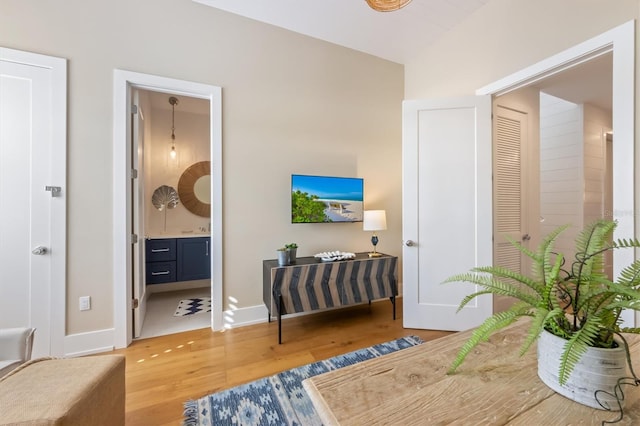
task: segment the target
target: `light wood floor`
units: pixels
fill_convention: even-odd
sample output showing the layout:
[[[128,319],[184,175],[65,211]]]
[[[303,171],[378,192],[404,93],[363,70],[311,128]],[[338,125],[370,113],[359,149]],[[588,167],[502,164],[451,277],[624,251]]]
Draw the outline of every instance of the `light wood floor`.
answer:
[[[397,319],[393,322],[391,302],[383,301],[297,317],[282,319],[283,344],[277,345],[277,322],[240,327],[222,332],[212,332],[209,328],[135,341],[126,349],[113,351],[126,356],[126,426],[147,425],[181,425],[184,402],[288,369],[408,335],[416,335],[425,340],[431,340],[451,333],[439,331],[404,329],[402,325],[402,299],[397,301]]]

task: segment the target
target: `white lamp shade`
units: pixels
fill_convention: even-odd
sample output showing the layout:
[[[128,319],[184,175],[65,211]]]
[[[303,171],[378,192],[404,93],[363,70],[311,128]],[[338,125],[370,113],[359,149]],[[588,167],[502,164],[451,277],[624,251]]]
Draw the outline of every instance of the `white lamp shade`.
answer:
[[[387,229],[386,218],[386,210],[370,210],[364,211],[363,224],[363,231],[372,231],[385,230]]]

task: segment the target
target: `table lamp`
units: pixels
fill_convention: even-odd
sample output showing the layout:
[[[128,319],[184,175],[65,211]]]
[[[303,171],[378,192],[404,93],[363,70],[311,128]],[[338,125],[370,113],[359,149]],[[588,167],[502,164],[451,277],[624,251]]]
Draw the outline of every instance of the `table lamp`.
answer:
[[[378,242],[378,238],[375,231],[385,230],[387,229],[386,220],[386,214],[385,210],[370,210],[364,211],[363,224],[363,231],[373,231],[373,235],[371,239],[373,246],[373,252],[369,252],[369,257],[378,257],[382,255],[376,251],[376,246]]]

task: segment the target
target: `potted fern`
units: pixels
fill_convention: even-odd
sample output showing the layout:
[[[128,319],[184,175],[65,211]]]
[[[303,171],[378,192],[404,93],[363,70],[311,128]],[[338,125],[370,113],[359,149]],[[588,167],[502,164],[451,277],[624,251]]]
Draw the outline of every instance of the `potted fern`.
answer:
[[[546,385],[562,395],[591,407],[611,410],[614,405],[622,412],[622,400],[619,388],[627,374],[627,365],[632,376],[631,384],[640,385],[631,365],[628,345],[621,333],[640,333],[640,328],[622,328],[620,315],[623,309],[640,310],[640,259],[625,267],[615,281],[610,280],[603,271],[605,252],[618,249],[631,249],[640,247],[640,241],[633,239],[612,240],[613,232],[617,225],[615,221],[599,220],[585,227],[576,238],[574,260],[566,259],[564,255],[553,250],[557,237],[569,226],[563,226],[549,233],[534,253],[513,239],[509,241],[532,260],[532,275],[528,276],[497,266],[477,267],[468,272],[450,277],[445,282],[469,282],[477,285],[482,289],[465,297],[460,303],[459,310],[479,295],[490,294],[512,297],[516,301],[508,310],[496,313],[481,324],[459,351],[449,370],[452,375],[479,343],[488,339],[492,333],[507,326],[522,317],[532,318],[520,352],[522,356],[538,338],[538,375]],[[613,353],[613,359],[595,362],[608,371],[591,372],[592,351],[599,355]],[[610,373],[614,376],[605,383],[591,383],[594,379]]]

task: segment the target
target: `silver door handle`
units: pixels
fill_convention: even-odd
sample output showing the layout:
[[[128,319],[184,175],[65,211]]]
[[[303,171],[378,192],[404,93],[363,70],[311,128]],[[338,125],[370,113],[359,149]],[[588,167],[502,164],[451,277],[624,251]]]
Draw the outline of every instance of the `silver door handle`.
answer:
[[[38,246],[32,250],[32,254],[37,255],[43,255],[47,254],[48,251],[46,247],[40,246]]]
[[[405,246],[410,247],[414,246],[416,244],[411,240],[407,240],[404,242]]]

